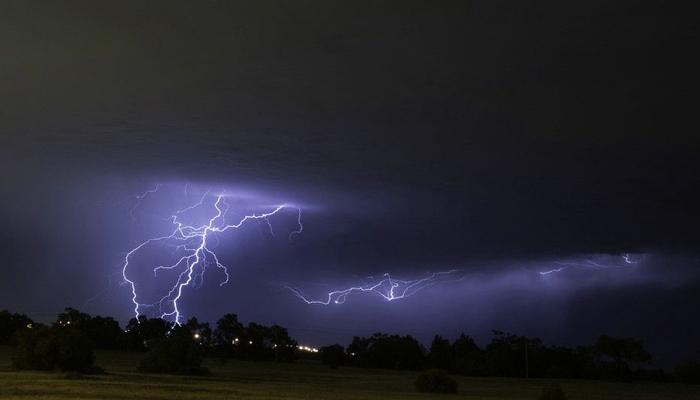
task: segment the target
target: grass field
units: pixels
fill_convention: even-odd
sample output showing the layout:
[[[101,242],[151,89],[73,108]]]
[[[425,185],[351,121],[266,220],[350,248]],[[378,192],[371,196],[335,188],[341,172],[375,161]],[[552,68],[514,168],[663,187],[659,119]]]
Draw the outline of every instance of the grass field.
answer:
[[[99,352],[97,363],[108,371],[107,375],[93,376],[82,379],[68,379],[59,373],[19,372],[12,370],[10,363],[10,349],[0,347],[0,399],[198,399],[379,399],[383,400],[402,399],[536,399],[542,388],[551,381],[545,380],[482,378],[459,378],[459,395],[431,395],[415,393],[413,385],[416,373],[346,368],[331,370],[320,365],[305,363],[283,364],[230,361],[223,364],[212,360],[205,363],[214,373],[209,377],[196,378],[133,373],[141,355],[115,352]],[[700,387],[675,384],[637,383],[639,384],[561,380],[560,384],[570,399],[603,400],[700,399]]]

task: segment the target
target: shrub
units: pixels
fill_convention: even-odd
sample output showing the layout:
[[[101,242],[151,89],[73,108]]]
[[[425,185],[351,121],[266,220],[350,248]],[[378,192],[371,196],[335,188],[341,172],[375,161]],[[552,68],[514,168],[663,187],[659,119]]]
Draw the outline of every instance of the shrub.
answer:
[[[202,359],[201,350],[197,344],[191,339],[184,336],[178,335],[159,340],[141,361],[138,369],[143,372],[188,375],[208,375],[209,371],[201,366]]]
[[[18,369],[43,370],[49,370],[58,369],[62,371],[74,371],[84,373],[92,373],[101,371],[93,365],[95,357],[93,349],[94,345],[83,332],[68,328],[53,328],[48,329],[24,330],[17,337],[17,345],[13,361],[14,367]]]
[[[416,388],[419,392],[438,393],[457,393],[458,383],[443,370],[432,369],[426,371],[418,376],[415,383]]]
[[[565,394],[561,388],[558,384],[553,384],[543,389],[541,394],[538,399],[541,400],[566,400],[567,398]]]

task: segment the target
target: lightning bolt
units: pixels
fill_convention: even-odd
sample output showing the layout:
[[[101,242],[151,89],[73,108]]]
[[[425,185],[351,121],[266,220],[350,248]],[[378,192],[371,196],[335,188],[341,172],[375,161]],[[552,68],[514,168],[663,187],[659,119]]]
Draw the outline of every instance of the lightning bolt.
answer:
[[[229,269],[221,263],[211,244],[212,240],[218,240],[216,235],[232,229],[238,229],[249,221],[266,221],[270,227],[269,218],[287,209],[296,209],[298,228],[288,236],[292,238],[293,234],[302,232],[301,208],[288,204],[279,205],[264,213],[244,215],[232,223],[226,221],[230,207],[226,202],[225,193],[213,195],[207,190],[197,203],[177,211],[168,219],[173,227],[169,234],[145,240],[127,252],[123,260],[122,273],[123,281],[131,288],[131,300],[134,306],[134,313],[137,318],[141,315],[141,308],[150,308],[157,309],[162,319],[169,319],[176,324],[180,325],[181,315],[179,304],[185,287],[190,286],[194,287],[201,286],[207,266],[212,265],[222,271],[225,277],[220,283],[221,287],[230,281]],[[154,303],[139,303],[136,282],[129,277],[129,270],[132,265],[133,256],[152,245],[162,243],[174,248],[181,257],[173,264],[156,266],[153,270],[155,276],[162,270],[175,270],[180,272],[174,285],[168,289],[167,293]],[[210,197],[216,198],[213,204],[215,211],[206,222],[200,225],[189,225],[181,221],[181,215],[203,206]],[[160,185],[136,198],[141,200],[158,190]]]
[[[448,281],[458,281],[464,279],[464,276],[454,279],[444,279],[462,271],[457,269],[448,271],[432,273],[423,278],[414,280],[404,280],[392,278],[387,272],[380,281],[329,292],[324,299],[312,299],[306,296],[300,289],[287,285],[283,286],[290,291],[297,297],[308,304],[318,304],[322,305],[339,304],[344,304],[348,296],[354,293],[371,293],[379,296],[387,301],[393,301],[403,299],[412,296],[421,290],[438,283]]]
[[[136,200],[134,204],[130,210],[130,215],[132,219],[135,219],[135,215],[134,213],[141,203],[141,201],[145,199],[150,195],[154,194],[158,192],[162,185],[160,184],[156,184],[155,187],[144,192],[139,195],[135,196],[135,200]]]
[[[560,267],[538,272],[542,276],[549,275],[555,273],[561,272],[570,268],[577,268],[598,270],[616,268],[623,268],[630,264],[636,264],[640,261],[634,261],[628,253],[621,256],[621,257],[625,265],[604,263],[600,263],[590,259],[588,259],[577,261],[569,261],[565,262],[559,261],[554,262]]]
[[[626,264],[636,264],[639,262],[637,261],[633,261],[630,256],[628,252],[627,254],[623,255],[623,258]]]

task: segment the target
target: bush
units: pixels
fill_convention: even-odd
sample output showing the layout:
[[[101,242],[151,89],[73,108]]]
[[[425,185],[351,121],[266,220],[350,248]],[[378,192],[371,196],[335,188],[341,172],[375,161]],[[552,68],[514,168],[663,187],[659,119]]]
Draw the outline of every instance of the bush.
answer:
[[[553,384],[543,389],[541,394],[538,399],[541,400],[566,400],[567,398],[565,394],[561,388],[558,384]]]
[[[201,350],[197,344],[191,339],[187,337],[178,335],[163,339],[155,344],[153,348],[149,351],[141,361],[138,369],[143,372],[188,375],[208,375],[209,371],[201,366],[202,359]]]
[[[458,383],[443,370],[432,369],[426,371],[418,376],[415,383],[416,388],[419,392],[438,393],[457,393]]]
[[[700,384],[700,361],[687,361],[680,364],[675,368],[674,373],[677,380],[684,383]]]
[[[84,373],[92,373],[100,371],[94,364],[95,357],[93,349],[94,345],[83,332],[68,328],[54,328],[50,329],[38,329],[21,331],[17,337],[17,345],[13,361],[14,367],[18,369],[43,370],[49,370],[58,369],[62,371],[74,371]]]

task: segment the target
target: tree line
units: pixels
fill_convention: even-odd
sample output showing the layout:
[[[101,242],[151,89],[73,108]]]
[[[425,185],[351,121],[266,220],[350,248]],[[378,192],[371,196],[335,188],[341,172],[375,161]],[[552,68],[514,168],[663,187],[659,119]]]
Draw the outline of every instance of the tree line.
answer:
[[[478,376],[553,378],[586,378],[627,379],[634,378],[663,379],[663,371],[643,368],[651,361],[651,355],[645,350],[641,341],[630,338],[614,338],[602,335],[592,346],[581,346],[574,349],[565,347],[545,346],[540,339],[514,335],[494,330],[492,340],[482,350],[472,338],[462,334],[453,342],[438,335],[434,337],[429,349],[424,349],[416,339],[410,336],[375,334],[370,337],[355,337],[345,351],[340,345],[321,348],[322,357],[326,363],[338,365],[342,363],[366,367],[418,370],[425,368],[437,368],[461,375]]]
[[[593,345],[573,348],[557,346],[547,346],[539,339],[516,335],[494,330],[492,340],[483,348],[479,347],[471,337],[462,334],[452,342],[436,334],[429,348],[425,348],[412,336],[391,335],[377,333],[369,337],[355,337],[346,348],[339,344],[320,348],[320,356],[323,363],[333,368],[345,365],[360,367],[417,370],[429,368],[447,371],[453,374],[469,376],[590,379],[639,380],[669,381],[676,380],[688,383],[700,383],[700,361],[688,360],[680,363],[670,375],[660,369],[649,369],[652,357],[641,341],[633,338],[616,338],[602,334]]]
[[[112,317],[92,316],[73,308],[66,308],[51,325],[36,323],[25,315],[0,310],[0,344],[12,344],[17,348],[16,367],[31,369],[68,369],[89,371],[93,366],[94,358],[93,349],[147,352],[141,364],[143,371],[181,373],[202,373],[201,357],[231,358],[245,360],[292,362],[300,357],[309,358],[319,357],[321,362],[334,368],[345,365],[357,367],[411,370],[438,369],[454,374],[471,376],[596,379],[677,380],[690,383],[700,383],[700,361],[692,360],[682,362],[670,376],[662,370],[649,368],[652,357],[639,340],[631,338],[615,338],[603,335],[592,345],[573,348],[546,345],[539,339],[494,330],[492,340],[481,349],[471,337],[462,334],[453,342],[436,335],[428,349],[412,336],[391,335],[377,333],[369,337],[355,337],[347,347],[337,344],[320,348],[319,354],[303,352],[285,328],[278,325],[267,326],[251,322],[246,325],[239,321],[236,314],[226,314],[216,322],[215,327],[193,318],[178,326],[158,318],[132,318],[123,330]],[[61,360],[60,354],[72,354],[75,359]]]
[[[291,362],[298,358],[298,344],[289,335],[286,329],[278,325],[267,326],[251,322],[246,325],[240,322],[235,314],[227,314],[217,321],[216,327],[212,329],[208,323],[192,318],[179,325],[175,325],[162,319],[142,316],[129,320],[124,330],[112,317],[92,316],[73,308],[66,308],[53,323],[47,325],[35,322],[25,315],[0,310],[0,344],[14,345],[13,365],[19,369],[76,371],[82,373],[98,373],[102,370],[94,364],[95,358],[94,349],[140,352],[145,352],[138,369],[145,372],[185,374],[207,374],[207,370],[201,367],[203,357],[234,358],[245,360]]]

